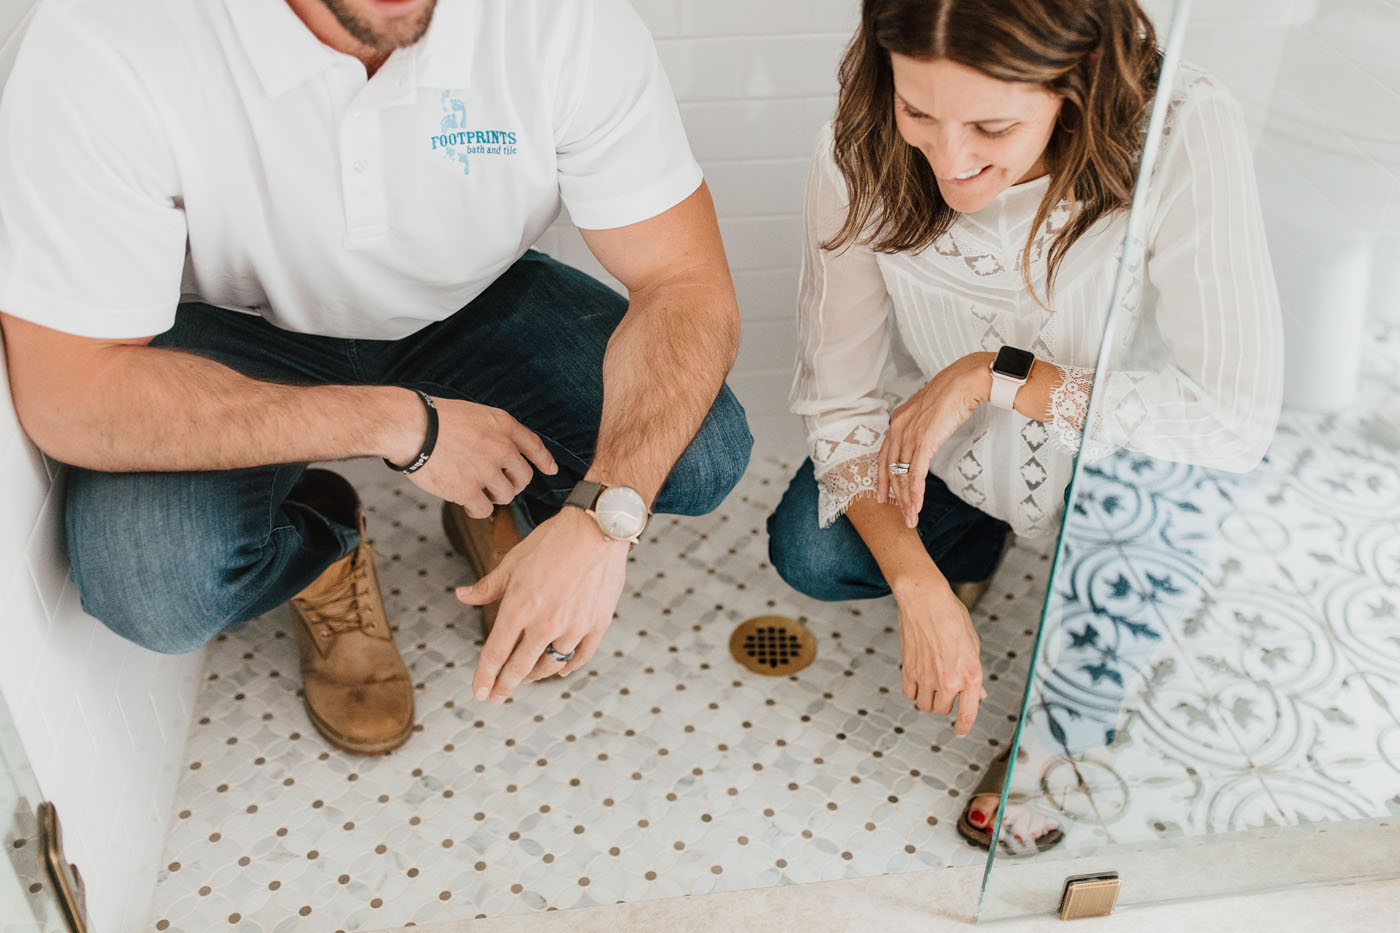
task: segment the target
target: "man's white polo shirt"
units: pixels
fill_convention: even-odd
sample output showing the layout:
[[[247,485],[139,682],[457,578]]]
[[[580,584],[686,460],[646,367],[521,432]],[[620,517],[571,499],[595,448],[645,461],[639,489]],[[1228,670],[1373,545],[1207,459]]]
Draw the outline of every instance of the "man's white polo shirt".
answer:
[[[45,0],[35,16],[0,105],[0,310],[65,332],[98,337],[152,336],[169,328],[181,297],[261,314],[285,329],[344,337],[393,340],[449,316],[481,292],[532,244],[565,205],[580,228],[612,228],[654,217],[689,196],[702,181],[650,37],[626,0],[440,0],[429,31],[417,45],[396,51],[368,82],[362,64],[321,44],[281,0]]]

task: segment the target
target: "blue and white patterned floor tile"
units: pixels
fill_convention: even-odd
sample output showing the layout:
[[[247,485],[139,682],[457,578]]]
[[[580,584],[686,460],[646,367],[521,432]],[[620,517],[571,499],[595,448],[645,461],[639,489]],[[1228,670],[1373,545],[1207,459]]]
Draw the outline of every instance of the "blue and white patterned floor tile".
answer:
[[[1112,839],[1124,844],[1160,838],[1165,825],[1185,835],[1330,820],[1388,817],[1400,806],[1400,457],[1400,437],[1365,414],[1329,417],[1286,412],[1267,461],[1244,477],[1122,452],[1086,467],[1069,527],[1037,670],[1034,698],[1013,785],[1023,795],[1074,823],[1065,848],[1086,850]],[[1400,380],[1400,333],[1379,333],[1371,367]],[[1381,379],[1366,404],[1376,407],[1400,390]],[[1110,817],[1109,799],[1122,801],[1122,815]]]
[[[1076,773],[1070,772],[1070,762],[1063,758],[1047,777],[1041,802],[1067,822],[1066,833],[1072,833],[1074,850],[1081,852],[1112,846],[1138,844],[1260,829],[1282,825],[1286,819],[1261,779],[1251,772],[1161,774],[1154,777],[1132,780],[1121,777],[1116,767],[1090,759],[1074,763]]]
[[[1394,763],[1400,759],[1392,749],[1387,756],[1354,765],[1315,763],[1291,770],[1262,769],[1257,773],[1273,799],[1277,802],[1289,824],[1315,825],[1322,829],[1329,823],[1400,816],[1400,770]],[[1394,743],[1394,731],[1388,740]]]

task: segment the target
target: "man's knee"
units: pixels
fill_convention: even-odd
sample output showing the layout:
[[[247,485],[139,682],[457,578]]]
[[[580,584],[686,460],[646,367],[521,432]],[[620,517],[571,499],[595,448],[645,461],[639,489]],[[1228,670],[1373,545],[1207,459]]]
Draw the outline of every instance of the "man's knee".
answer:
[[[134,497],[136,484],[125,484],[113,477],[73,470],[69,482],[65,516],[69,562],[83,610],[120,636],[150,650],[171,655],[195,651],[236,621],[233,606],[246,598],[240,591],[237,563],[247,557],[218,544],[219,537],[202,528],[196,515],[143,515]]]
[[[83,534],[83,520],[69,523],[69,553],[72,575],[84,611],[104,624],[116,634],[147,649],[166,654],[181,654],[199,649],[231,623],[227,613],[212,609],[210,595],[219,589],[222,582],[212,566],[175,560],[163,561],[149,552],[143,555],[114,551],[99,535]]]
[[[186,654],[201,648],[223,631],[224,627],[191,625],[188,617],[175,624],[173,615],[140,615],[130,612],[132,603],[118,605],[103,600],[95,605],[85,596],[81,599],[84,611],[122,638],[148,650],[167,655]]]
[[[173,585],[170,579],[147,579],[145,587],[137,576],[113,567],[76,556],[72,561],[73,577],[84,611],[119,636],[144,648],[164,654],[183,654],[199,649],[227,627],[227,620],[210,617],[179,593],[163,592]],[[196,582],[186,580],[185,584],[196,588]]]
[[[656,511],[684,515],[703,515],[717,508],[738,483],[747,468],[753,443],[744,410],[731,391],[725,386],[693,439],[674,467],[657,500]]]

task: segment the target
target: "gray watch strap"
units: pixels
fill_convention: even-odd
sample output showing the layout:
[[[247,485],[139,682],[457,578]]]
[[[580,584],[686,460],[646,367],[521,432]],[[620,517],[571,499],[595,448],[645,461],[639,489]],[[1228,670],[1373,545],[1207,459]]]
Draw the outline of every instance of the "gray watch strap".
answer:
[[[573,506],[587,511],[593,508],[603,488],[601,483],[582,479],[571,491],[564,504],[566,506]]]

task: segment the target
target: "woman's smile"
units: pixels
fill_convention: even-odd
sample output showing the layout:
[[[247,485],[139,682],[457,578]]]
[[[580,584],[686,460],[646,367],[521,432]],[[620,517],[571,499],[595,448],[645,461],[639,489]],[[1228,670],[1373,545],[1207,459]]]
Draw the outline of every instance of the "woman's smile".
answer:
[[[933,171],[944,200],[956,211],[970,213],[981,209],[1007,188],[1045,173],[1042,157],[1056,123],[1062,98],[1037,85],[998,80],[962,65],[942,59],[921,60],[897,54],[890,55],[895,92],[895,113],[898,130],[907,143],[921,151]]]

